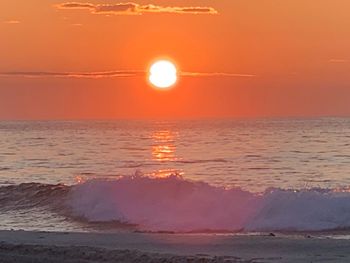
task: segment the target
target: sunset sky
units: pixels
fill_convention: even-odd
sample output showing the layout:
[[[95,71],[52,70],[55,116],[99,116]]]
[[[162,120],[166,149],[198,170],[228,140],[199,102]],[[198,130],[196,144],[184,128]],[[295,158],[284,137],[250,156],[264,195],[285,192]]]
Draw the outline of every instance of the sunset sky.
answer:
[[[73,2],[44,0],[2,0],[0,12],[0,119],[102,119],[135,118],[255,117],[300,116],[350,116],[350,0],[342,0],[162,0],[134,1],[86,0]],[[156,58],[168,58],[175,62],[180,73],[179,81],[173,89],[162,91],[152,88],[147,81],[147,69]]]

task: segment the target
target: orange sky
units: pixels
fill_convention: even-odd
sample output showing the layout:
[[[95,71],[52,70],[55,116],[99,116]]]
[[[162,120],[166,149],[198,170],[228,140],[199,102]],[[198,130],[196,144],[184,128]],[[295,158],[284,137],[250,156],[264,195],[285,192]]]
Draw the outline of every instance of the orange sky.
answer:
[[[165,0],[134,1],[132,6],[122,5],[132,1],[92,0],[77,1],[73,6],[64,1],[36,0],[3,0],[0,12],[0,119],[86,119],[145,118],[244,117],[279,116],[309,116],[350,115],[350,1],[346,0],[219,0]],[[146,73],[138,73],[129,77],[113,76],[94,78],[96,72],[115,71],[130,72],[146,70],[152,60],[164,56],[170,57],[177,63],[182,72],[209,73],[204,76],[182,76],[174,89],[161,92],[151,88],[146,82]],[[215,76],[211,73],[247,74],[251,76]],[[87,72],[91,77],[71,76],[71,72]]]

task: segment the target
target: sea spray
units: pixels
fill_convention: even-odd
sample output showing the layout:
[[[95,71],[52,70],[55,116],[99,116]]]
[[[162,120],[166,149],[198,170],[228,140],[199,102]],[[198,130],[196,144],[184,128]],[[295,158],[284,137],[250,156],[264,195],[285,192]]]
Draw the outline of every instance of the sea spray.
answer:
[[[187,181],[178,176],[172,176],[164,178],[153,178],[141,176],[123,177],[116,180],[92,180],[76,186],[71,190],[70,206],[77,215],[94,222],[119,221],[136,224],[145,229],[155,231],[169,230],[176,231],[209,230],[233,230],[243,228],[248,221],[258,208],[259,200],[255,195],[237,188],[227,189],[211,186],[207,183]]]
[[[253,193],[237,188],[226,188],[213,186],[206,183],[186,180],[178,176],[171,176],[164,178],[152,178],[140,175],[133,176],[122,176],[115,179],[99,179],[89,180],[73,186],[32,183],[27,183],[0,187],[0,212],[4,214],[13,211],[24,211],[37,208],[43,212],[51,212],[62,215],[69,221],[74,221],[78,220],[83,223],[96,225],[114,222],[137,225],[138,229],[148,231],[177,231],[181,232],[204,231],[278,231],[316,231],[346,229],[350,229],[350,192],[346,189],[310,189],[298,190],[268,189],[262,193]]]

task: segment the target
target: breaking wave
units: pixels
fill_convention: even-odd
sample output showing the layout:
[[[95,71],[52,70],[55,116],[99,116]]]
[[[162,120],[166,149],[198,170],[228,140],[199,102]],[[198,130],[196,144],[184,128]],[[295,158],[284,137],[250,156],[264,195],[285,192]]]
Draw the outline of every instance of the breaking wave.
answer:
[[[71,186],[61,185],[49,185],[32,183],[0,187],[0,211],[31,208],[41,206],[57,213],[64,213],[71,221],[79,218],[91,223],[117,222],[137,225],[139,229],[152,231],[317,231],[343,229],[350,228],[350,192],[326,189],[289,190],[275,189],[269,189],[260,194],[248,192],[238,188],[225,188],[212,186],[204,182],[197,182],[185,180],[178,176],[172,176],[165,178],[153,178],[142,176],[129,176],[111,180],[104,179],[87,181],[83,183]]]

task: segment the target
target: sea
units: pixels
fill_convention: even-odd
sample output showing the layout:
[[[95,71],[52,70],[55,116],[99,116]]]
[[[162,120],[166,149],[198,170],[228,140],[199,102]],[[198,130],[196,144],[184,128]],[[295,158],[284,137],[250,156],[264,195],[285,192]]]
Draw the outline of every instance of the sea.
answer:
[[[343,231],[350,229],[350,118],[317,118],[218,119],[178,120],[38,121],[0,121],[0,229],[51,231],[101,232],[126,231],[200,233],[248,233],[278,231],[284,232]]]

